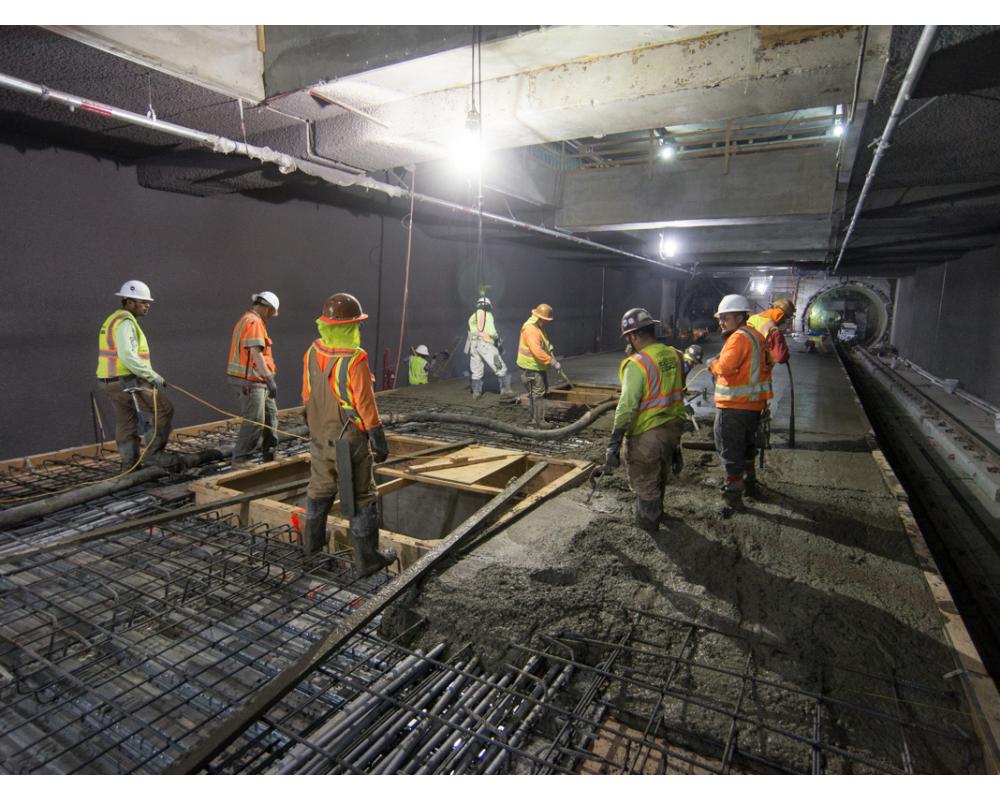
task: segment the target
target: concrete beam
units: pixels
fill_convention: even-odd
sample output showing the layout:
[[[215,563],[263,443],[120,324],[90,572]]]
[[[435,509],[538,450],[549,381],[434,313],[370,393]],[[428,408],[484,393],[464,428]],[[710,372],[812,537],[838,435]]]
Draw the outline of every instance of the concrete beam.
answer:
[[[853,27],[787,28],[686,26],[681,28],[566,26],[546,29],[483,46],[483,136],[488,150],[688,123],[707,122],[851,102],[860,45],[859,29]],[[444,158],[454,148],[470,105],[467,47],[324,84],[322,91],[376,116],[386,127],[336,107],[320,109],[300,96],[276,101],[284,110],[316,117],[323,149],[342,160],[370,170]],[[875,26],[870,28],[859,98],[870,99],[875,93],[888,52],[889,27]]]
[[[254,25],[204,26],[45,26],[51,31],[128,60],[144,65],[210,90],[256,103],[264,100],[263,55],[258,49],[257,30]]]
[[[669,223],[692,220],[729,224],[742,220],[758,225],[762,219],[791,217],[829,220],[836,180],[835,144],[813,148],[743,155],[731,160],[729,174],[723,174],[721,159],[696,159],[658,164],[651,179],[648,166],[638,165],[602,170],[580,170],[566,175],[563,190],[563,206],[556,216],[557,227],[577,232],[670,227]],[[830,230],[823,230],[823,247]]]

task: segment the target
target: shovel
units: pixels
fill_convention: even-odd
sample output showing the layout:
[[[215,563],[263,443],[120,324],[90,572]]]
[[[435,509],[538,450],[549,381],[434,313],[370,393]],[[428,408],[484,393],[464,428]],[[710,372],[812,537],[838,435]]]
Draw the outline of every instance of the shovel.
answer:
[[[794,385],[790,363],[786,360],[785,365],[788,371],[790,394],[790,409],[789,436],[788,440],[790,448],[795,449],[795,410]]]

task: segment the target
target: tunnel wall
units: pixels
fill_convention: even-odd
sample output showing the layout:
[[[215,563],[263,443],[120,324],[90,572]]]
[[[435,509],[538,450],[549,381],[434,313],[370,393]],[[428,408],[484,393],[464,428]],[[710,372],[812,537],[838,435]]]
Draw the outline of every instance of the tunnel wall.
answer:
[[[999,288],[997,266],[1000,261],[1000,245],[971,253],[960,259],[940,266],[922,269],[899,281],[892,341],[902,356],[914,362],[939,378],[957,378],[961,388],[993,404],[1000,404],[1000,317],[998,313]]]
[[[381,218],[297,200],[271,204],[236,195],[202,198],[145,189],[137,184],[134,168],[74,152],[0,145],[0,194],[4,239],[0,260],[5,307],[0,319],[4,358],[0,397],[0,459],[94,442],[91,406],[98,326],[119,303],[114,294],[127,278],[148,282],[156,302],[142,324],[150,342],[154,368],[168,380],[227,410],[235,407],[223,374],[232,327],[256,291],[267,289],[279,294],[282,313],[269,325],[278,366],[279,406],[299,404],[302,354],[316,334],[314,323],[324,298],[335,290],[355,293],[372,318],[362,326],[363,345],[375,360],[387,346],[397,355],[407,232],[397,219],[385,218],[380,312],[379,249]],[[554,251],[517,243],[488,243],[486,278],[511,367],[519,329],[535,304],[548,301],[558,317],[550,330],[557,352],[568,355],[591,351],[600,325],[601,268],[575,261],[565,250]],[[423,342],[433,350],[448,349],[463,339],[476,294],[469,243],[430,238],[422,230],[417,206],[404,350]],[[617,327],[621,303],[634,304],[648,282],[651,304],[659,301],[659,283],[639,271],[607,269],[606,327]],[[218,419],[220,415],[173,391],[176,427]],[[113,414],[100,399],[107,438],[113,438]],[[459,353],[450,365],[452,375],[468,370],[467,357]],[[401,383],[405,383],[406,361],[400,363]],[[486,387],[497,390],[492,375]]]

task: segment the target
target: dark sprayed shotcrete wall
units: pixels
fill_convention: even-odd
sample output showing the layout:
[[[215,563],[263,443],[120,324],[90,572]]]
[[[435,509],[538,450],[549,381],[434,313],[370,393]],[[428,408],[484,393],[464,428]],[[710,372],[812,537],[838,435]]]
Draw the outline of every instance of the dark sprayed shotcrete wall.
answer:
[[[970,253],[963,258],[937,267],[920,269],[910,277],[900,279],[892,341],[901,354],[938,377],[959,379],[961,388],[994,404],[1000,403],[1000,348],[996,343],[1000,333],[1000,316],[997,312],[1000,274],[1000,245]]]
[[[271,289],[282,299],[281,314],[270,326],[279,372],[279,405],[298,404],[302,354],[315,333],[314,322],[325,296],[337,290],[356,294],[372,318],[363,329],[363,344],[372,355],[389,346],[394,360],[398,345],[407,232],[397,219],[385,219],[381,309],[378,318],[380,219],[306,202],[263,203],[237,195],[200,198],[145,189],[137,185],[134,168],[72,152],[0,147],[0,198],[4,243],[0,253],[0,280],[5,307],[0,322],[4,358],[0,410],[0,459],[93,442],[91,399],[99,323],[118,305],[114,294],[126,278],[146,280],[156,301],[143,324],[151,345],[154,367],[168,380],[223,408],[234,407],[223,373],[232,326],[256,290]],[[548,251],[521,244],[487,242],[486,278],[510,361],[520,325],[539,301],[554,305],[558,319],[550,331],[558,352],[568,355],[591,351],[600,325],[601,268],[565,257],[567,251]],[[477,292],[470,243],[429,238],[420,230],[421,207],[416,207],[405,349],[423,342],[433,350],[449,348],[463,332]],[[606,330],[617,326],[621,303],[637,297],[657,306],[660,285],[646,268],[607,270]],[[177,427],[217,419],[220,415],[173,391]],[[460,356],[449,372],[460,375],[468,360]],[[112,438],[110,408],[104,404],[104,426]]]

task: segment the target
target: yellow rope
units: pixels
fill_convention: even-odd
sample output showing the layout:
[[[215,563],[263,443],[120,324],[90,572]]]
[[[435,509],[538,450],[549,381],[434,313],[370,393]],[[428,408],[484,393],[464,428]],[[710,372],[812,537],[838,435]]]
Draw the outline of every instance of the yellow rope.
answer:
[[[687,382],[688,384],[696,378],[705,371],[709,369],[708,364],[700,369],[692,375],[687,378]]]
[[[170,384],[172,388],[177,390],[198,402],[226,416],[262,427],[284,435],[305,441],[309,441],[309,437],[303,436],[279,429],[254,420],[248,419],[220,408],[201,398],[189,391],[175,384]]]

